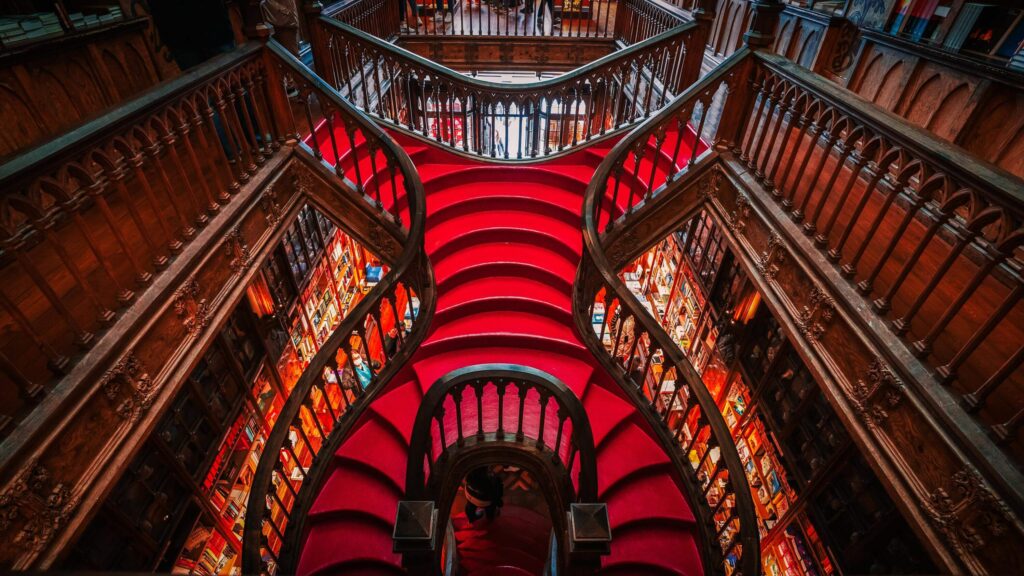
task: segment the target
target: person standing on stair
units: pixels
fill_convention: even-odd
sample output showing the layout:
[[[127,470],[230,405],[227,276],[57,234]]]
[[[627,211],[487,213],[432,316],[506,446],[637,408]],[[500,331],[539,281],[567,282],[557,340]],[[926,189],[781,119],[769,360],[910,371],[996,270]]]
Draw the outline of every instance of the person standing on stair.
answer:
[[[464,488],[466,500],[465,513],[470,522],[474,522],[485,516],[489,519],[493,519],[503,505],[503,483],[500,476],[491,471],[489,467],[483,466],[474,469],[466,476]]]

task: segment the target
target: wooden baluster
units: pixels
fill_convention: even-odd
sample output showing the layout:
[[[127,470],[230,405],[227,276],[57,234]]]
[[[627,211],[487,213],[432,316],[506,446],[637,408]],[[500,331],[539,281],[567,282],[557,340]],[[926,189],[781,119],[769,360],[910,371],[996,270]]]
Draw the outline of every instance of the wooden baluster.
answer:
[[[447,437],[444,422],[445,409],[442,404],[438,406],[436,413],[434,417],[438,425],[440,443],[441,453],[447,451]]]
[[[303,400],[300,409],[305,407],[308,412],[309,417],[313,422],[320,438],[324,441],[327,437],[320,421],[317,413],[313,407],[312,403],[312,399],[310,396],[306,396]]]
[[[829,249],[827,253],[828,258],[834,262],[838,261],[842,255],[843,250],[858,222],[863,211],[872,197],[877,186],[883,175],[884,170],[873,162],[869,160],[866,167],[866,172],[868,177],[867,184],[848,221],[845,229],[835,247]],[[859,173],[851,177],[855,183],[859,177]]]
[[[475,380],[473,386],[476,401],[477,423],[477,428],[476,435],[478,439],[483,440],[484,436],[483,419],[483,401],[484,383],[480,380]]]
[[[882,222],[884,221],[890,207],[903,190],[905,183],[900,180],[892,185],[870,226],[858,249],[851,260],[840,268],[841,273],[848,278],[854,277],[857,267],[867,248],[872,242]],[[912,197],[912,199],[917,199],[916,193]],[[854,222],[851,219],[851,227]]]
[[[142,167],[144,162],[142,154],[129,147],[125,141],[115,141],[114,147],[122,154],[123,161],[131,165],[135,179],[142,187],[144,195],[164,236],[165,241],[170,252],[175,253],[180,252],[182,248],[182,242],[174,236],[167,226],[166,219],[160,209],[161,205],[157,200],[146,175]],[[161,268],[167,266],[167,257],[154,256],[154,264]],[[147,235],[150,230],[146,230],[142,236]],[[127,188],[124,192],[127,196]]]
[[[27,377],[23,373],[3,352],[0,352],[0,373],[2,373],[15,385],[19,397],[25,402],[29,404],[36,404],[41,400],[45,393],[45,389],[40,385],[32,381]],[[1,432],[6,426],[0,425]],[[0,296],[1,299],[7,299],[4,297]]]
[[[234,88],[228,86],[223,89],[226,96],[226,101],[221,109],[221,116],[224,121],[226,131],[235,142],[235,147],[238,152],[239,169],[247,180],[257,169],[257,159],[253,154],[245,136],[238,110],[239,103]]]
[[[47,359],[47,366],[51,373],[58,375],[66,374],[70,361],[68,357],[57,352],[32,326],[29,320],[13,302],[0,289],[0,306],[7,311],[24,334],[28,336],[35,346]],[[9,253],[16,252],[20,248],[4,245],[4,251]],[[88,344],[88,338],[83,343]],[[78,331],[72,326],[72,330]]]
[[[556,413],[558,420],[558,424],[555,441],[553,445],[553,461],[558,462],[561,458],[562,444],[564,425],[568,415],[562,406],[560,404]]]
[[[334,407],[331,403],[326,384],[328,383],[324,381],[322,376],[314,381],[314,385],[320,392],[331,418],[333,432],[333,424],[337,422],[339,417]],[[335,375],[335,381],[338,382],[336,366],[330,363],[325,366]]]
[[[779,110],[781,106],[781,99],[778,93],[781,82],[776,76],[770,76],[762,85],[762,100],[763,117],[759,123],[760,131],[758,135],[756,147],[750,157],[748,165],[753,171],[754,175],[760,180],[764,180],[764,173],[757,167],[769,158],[771,149],[765,152],[765,156],[761,157],[763,146],[767,139],[767,135],[774,123],[776,133],[782,120]]]
[[[307,450],[312,454],[316,452],[302,424],[300,412],[297,412],[294,417],[291,423],[291,432],[296,432],[298,437],[304,444]],[[293,450],[292,454],[296,462],[301,462]]]
[[[260,130],[259,135],[262,142],[263,153],[265,157],[270,157],[280,146],[279,142],[272,135],[273,126],[268,115],[269,107],[267,103],[265,89],[265,82],[261,69],[252,71],[245,76],[246,98],[254,114]]]
[[[544,388],[537,388],[539,395],[540,410],[539,417],[539,422],[536,445],[539,450],[544,450],[545,448],[544,434],[545,430],[546,414],[547,405],[550,399],[549,393]]]
[[[990,395],[1010,376],[1024,363],[1024,345],[1018,347],[1016,351],[980,386],[972,392],[963,396],[964,403],[969,412],[974,412],[980,409],[984,404]]]
[[[498,440],[503,440],[505,435],[504,424],[504,399],[508,382],[499,379],[496,382],[498,402],[498,418],[496,436]]]
[[[163,191],[166,196],[181,230],[182,239],[189,240],[195,236],[196,230],[190,223],[183,210],[175,199],[180,195],[175,193],[177,189],[173,185],[165,169],[160,155],[162,150],[161,144],[155,140],[148,140],[149,136],[140,129],[137,133],[137,137],[143,145],[147,156],[151,159],[157,173],[163,186]]]
[[[229,145],[226,133],[222,141],[216,125],[215,118],[219,115],[210,102],[210,96],[203,99],[205,108],[204,121],[204,128],[200,131],[206,151],[210,153],[211,149],[217,151],[213,153],[219,161],[216,170],[223,182],[224,190],[218,196],[223,204],[230,196],[240,190],[240,180],[232,169],[233,162],[229,157],[227,149]],[[208,140],[206,137],[207,132],[212,136]],[[198,118],[199,113],[198,108],[196,112]]]
[[[528,390],[527,383],[518,380],[515,384],[518,394],[518,408],[517,429],[515,437],[517,442],[522,442],[524,438],[524,433],[523,429],[524,423],[524,412],[526,396]]]
[[[710,103],[710,97],[706,100],[700,98],[698,102],[701,106],[701,110],[700,119],[697,128],[696,127],[694,144],[691,148],[690,157],[687,162],[687,167],[691,166],[696,159],[700,141],[707,116],[707,109]]]
[[[811,159],[814,155],[815,150],[819,149],[819,143],[824,132],[827,119],[823,118],[824,114],[819,108],[817,116],[812,118],[808,131],[810,135],[807,148],[801,160],[794,179],[792,187],[784,194],[781,204],[788,209],[794,206],[801,184],[805,181],[804,176]],[[801,222],[803,214],[798,208],[790,212],[791,218],[796,222]],[[799,152],[798,146],[793,153],[795,157]],[[807,194],[812,193],[809,189]]]
[[[274,471],[282,481],[279,483],[284,484],[293,499],[298,498],[298,493],[292,485],[284,469],[284,465],[279,456],[275,461],[274,466]],[[298,466],[294,469],[301,470],[302,466]],[[271,483],[271,490],[275,486]]]
[[[976,230],[969,229],[965,231],[954,228],[953,232],[957,240],[945,259],[934,273],[925,287],[918,295],[911,306],[902,317],[893,322],[894,331],[901,336],[907,333],[914,318],[926,300],[930,296],[965,248],[971,243],[977,234]]]
[[[207,201],[206,212],[212,215],[219,211],[220,206],[215,199],[214,195],[211,190],[206,175],[202,169],[189,137],[191,132],[191,128],[184,115],[173,126],[179,140],[183,143],[193,171],[191,177],[185,176],[190,179],[193,178],[200,182]]]
[[[798,222],[804,219],[810,200],[813,196],[823,169],[837,142],[839,134],[834,123],[826,133],[825,145],[821,148],[817,165],[812,178],[799,207],[791,213],[791,217]],[[811,222],[805,222],[803,227],[806,234],[814,233],[813,218]],[[830,190],[826,187],[822,192],[819,203],[824,204]],[[841,152],[838,162],[845,161],[845,155]],[[801,171],[799,180],[803,181],[803,171]],[[794,196],[797,187],[794,185]]]
[[[92,283],[88,281],[75,261],[66,250],[65,245],[54,233],[55,222],[51,219],[34,218],[32,224],[35,229],[44,236],[45,242],[52,248],[71,275],[75,282],[82,290],[96,310],[99,322],[104,325],[108,325],[115,319],[115,314],[100,298]],[[60,300],[45,279],[28,259],[27,255],[18,250],[16,254],[17,260],[41,288],[45,286],[55,300]],[[64,308],[61,312],[70,315],[70,310]]]
[[[811,107],[815,103],[808,103],[801,108],[799,115],[795,119],[791,118],[790,122],[794,122],[799,129],[794,142],[791,147],[786,143],[786,150],[790,151],[786,159],[786,163],[781,178],[775,182],[775,196],[782,199],[782,204],[787,207],[792,204],[788,199],[790,195],[786,189],[790,174],[796,159],[811,127],[812,123],[809,116]],[[808,146],[809,150],[814,148],[817,137],[812,133]],[[794,190],[800,182],[798,177],[793,184]]]
[[[254,111],[248,106],[246,91],[241,81],[232,88],[235,105],[233,108],[236,116],[240,117],[240,127],[242,131],[242,135],[254,163],[253,170],[265,161],[259,141],[257,131],[253,124]]]
[[[457,445],[460,447],[464,445],[464,439],[463,428],[464,426],[462,412],[462,393],[465,386],[461,384],[454,387],[449,395],[453,398],[456,415]]]
[[[907,193],[911,199],[911,204],[905,209],[903,217],[895,232],[891,236],[889,242],[873,268],[867,277],[856,285],[858,290],[861,294],[868,294],[872,291],[874,282],[898,244],[910,223],[929,198],[912,192]],[[918,249],[923,243],[919,242]]]
[[[126,206],[129,216],[147,247],[154,269],[160,270],[167,266],[168,260],[166,256],[160,254],[150,232],[143,223],[136,205],[125,184],[125,161],[123,157],[115,161],[110,157],[98,152],[93,155],[93,159],[101,168],[105,177],[114,185],[119,199]],[[146,283],[151,279],[151,274],[143,269],[144,276],[137,276],[136,280],[141,284]],[[113,220],[111,212],[111,222]]]
[[[930,216],[930,224],[923,237],[918,241],[912,254],[905,261],[899,273],[884,296],[875,300],[873,304],[877,312],[884,315],[891,309],[891,303],[896,294],[912,270],[916,267],[917,263],[934,236],[945,224],[952,214],[942,209],[939,214]],[[876,267],[875,276],[881,267],[881,263],[889,256],[888,248],[885,254]],[[895,244],[901,235],[896,235],[890,244]],[[908,215],[913,215],[916,211],[908,211]],[[874,275],[870,278],[873,282]]]
[[[745,144],[741,144],[741,152],[739,159],[752,169],[754,159],[752,153],[756,137],[764,119],[763,112],[767,99],[766,84],[770,81],[765,72],[759,70],[750,80],[754,101],[756,102],[752,115],[747,123],[748,127]]]
[[[986,320],[982,325],[977,328],[966,343],[962,346],[951,360],[936,370],[942,380],[947,383],[956,377],[958,370],[963,363],[992,332],[1024,295],[1024,286],[1018,278],[1013,289],[1003,300],[999,306]]]
[[[1009,251],[998,249],[989,244],[985,244],[985,263],[979,267],[967,285],[962,288],[956,298],[946,309],[924,338],[914,343],[912,347],[915,354],[919,357],[925,357],[931,353],[932,346],[937,338],[945,329],[956,314],[963,309],[969,299],[996,267],[1002,264],[1005,260],[1013,255],[1012,247]]]
[[[355,174],[356,179],[355,183],[358,193],[365,193],[364,185],[364,181],[361,174],[360,165],[358,154],[358,149],[355,138],[355,125],[349,122],[345,122],[345,131],[349,141],[349,153]]]
[[[818,222],[829,197],[840,172],[845,170],[846,163],[851,153],[855,152],[855,145],[856,136],[852,135],[841,145],[839,156],[836,163],[826,184],[822,189],[822,195],[818,203],[812,216],[804,223],[803,228],[805,234],[812,235],[816,232]],[[846,199],[845,193],[853,183],[851,182],[844,191],[844,195],[841,197],[839,206],[842,206]],[[850,177],[855,178],[857,173],[855,171]],[[817,174],[814,181],[817,182]]]
[[[197,226],[203,227],[210,221],[201,199],[193,187],[190,176],[185,170],[176,146],[178,140],[172,128],[167,125],[161,125],[160,130],[162,134],[161,139],[173,166],[178,175],[177,180],[184,180],[186,192],[184,196],[188,198],[195,212],[195,221]],[[201,173],[196,175],[196,179],[203,180]],[[176,188],[168,187],[169,193]],[[159,169],[163,172],[162,163]]]
[[[992,432],[996,439],[997,443],[1002,445],[1008,443],[1016,437],[1019,429],[1024,421],[1024,408],[1016,412],[1011,418],[1002,424],[998,424],[992,427]]]
[[[798,109],[800,97],[799,93],[794,90],[789,95],[788,101],[784,99],[779,111],[779,123],[786,123],[781,143],[776,144],[777,129],[768,149],[777,151],[770,170],[763,168],[764,178],[763,185],[778,199],[782,194],[781,185],[784,185],[784,181],[776,181],[783,157],[787,156],[786,152],[790,150],[790,143],[794,126],[800,123],[798,115]],[[766,156],[764,165],[768,163],[770,156]],[[801,141],[802,137],[797,139],[797,149]],[[797,150],[793,150],[794,155]]]
[[[654,137],[654,147],[655,153],[653,156],[651,163],[651,168],[647,183],[647,189],[651,191],[655,190],[654,179],[656,174],[658,163],[661,158],[661,152],[667,133],[663,128],[658,128],[653,135]],[[668,173],[671,174],[671,169]]]
[[[335,172],[338,177],[344,179],[345,177],[345,172],[342,165],[341,157],[337,141],[335,118],[338,113],[336,109],[330,108],[323,112],[324,119],[327,129],[327,135],[330,143],[333,162]],[[315,134],[311,134],[315,147],[314,154],[318,154],[320,146],[317,141]]]

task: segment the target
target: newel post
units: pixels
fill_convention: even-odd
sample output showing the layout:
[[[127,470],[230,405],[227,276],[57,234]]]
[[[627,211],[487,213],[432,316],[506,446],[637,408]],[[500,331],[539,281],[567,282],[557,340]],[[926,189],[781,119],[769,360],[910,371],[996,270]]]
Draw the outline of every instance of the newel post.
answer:
[[[696,0],[693,4],[692,15],[697,25],[691,33],[686,43],[685,50],[681,87],[683,89],[697,81],[700,77],[704,54],[709,38],[715,16],[716,0]]]
[[[751,49],[770,48],[773,44],[780,12],[783,10],[783,6],[779,0],[751,0],[750,5],[752,13],[750,28],[744,35],[744,41]]]
[[[303,9],[309,29],[309,41],[316,73],[332,86],[336,86],[332,70],[329,64],[327,35],[324,25],[320,22],[323,6],[319,0],[303,0]]]

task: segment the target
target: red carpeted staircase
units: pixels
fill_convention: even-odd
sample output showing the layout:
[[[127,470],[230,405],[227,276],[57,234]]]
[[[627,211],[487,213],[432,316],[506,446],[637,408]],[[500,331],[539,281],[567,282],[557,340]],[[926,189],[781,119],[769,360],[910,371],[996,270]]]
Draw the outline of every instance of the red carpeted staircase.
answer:
[[[426,248],[435,271],[439,296],[430,335],[409,363],[368,410],[335,455],[327,482],[312,507],[298,570],[300,574],[402,574],[400,555],[393,554],[391,536],[397,501],[402,499],[408,446],[413,421],[426,388],[449,371],[480,363],[509,363],[530,366],[556,376],[580,397],[590,419],[596,441],[600,500],[608,504],[613,534],[612,553],[601,561],[603,574],[699,574],[702,570],[693,515],[667,457],[642,418],[576,335],[571,314],[571,287],[582,250],[580,214],[584,188],[608,148],[592,148],[527,168],[480,164],[406,138],[399,138],[420,171],[427,193]],[[484,539],[475,542],[474,561],[489,558],[491,573],[539,574],[536,555],[501,554],[500,542]],[[545,552],[548,534],[539,534]]]
[[[471,524],[463,513],[452,515],[452,522],[457,545],[459,569],[458,573],[464,576],[481,576],[495,574],[542,574],[546,559],[551,528],[550,520],[534,511],[520,506],[507,505],[502,508],[500,515],[493,520],[481,519]]]

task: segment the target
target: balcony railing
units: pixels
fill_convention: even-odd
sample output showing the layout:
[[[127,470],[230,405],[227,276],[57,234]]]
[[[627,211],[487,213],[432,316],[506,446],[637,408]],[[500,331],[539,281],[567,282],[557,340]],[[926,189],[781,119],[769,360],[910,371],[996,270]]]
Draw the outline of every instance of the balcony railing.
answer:
[[[421,17],[414,28],[405,26],[397,2],[381,0],[350,0],[336,3],[323,9],[323,15],[382,39],[402,38],[447,37],[464,40],[475,37],[572,38],[616,40],[627,45],[649,39],[691,19],[687,13],[668,4],[636,0],[556,0],[548,4],[531,0],[460,1],[451,17],[445,17],[446,0],[428,0],[419,7]],[[547,6],[558,26],[549,26],[545,21],[547,14],[537,15]]]
[[[297,100],[306,118],[292,118],[291,133],[323,125],[328,128],[331,156],[337,175],[384,212],[380,217],[403,228],[406,240],[394,266],[339,325],[307,366],[289,396],[266,443],[253,482],[246,511],[243,545],[243,571],[247,574],[261,573],[263,558],[271,558],[278,571],[293,573],[308,510],[324,479],[328,461],[359,416],[392,376],[402,367],[425,336],[434,308],[433,276],[423,248],[425,205],[423,187],[409,156],[366,116],[359,112],[276,43],[270,43],[271,65],[287,85],[299,90]],[[338,357],[350,358],[357,352],[374,367],[368,386],[347,388]],[[397,327],[391,345],[384,331],[385,319],[391,319]],[[327,409],[326,419],[313,409],[314,397],[322,397]],[[381,343],[379,354],[371,353],[370,340]],[[337,142],[334,127],[347,136],[347,141]],[[299,478],[286,474],[285,470],[302,470]],[[319,142],[311,152],[321,158]],[[303,422],[313,422],[312,428],[303,426]]]
[[[680,25],[662,34],[598,60],[557,78],[529,84],[513,85],[481,81],[439,65],[361,31],[328,18],[318,20],[327,56],[322,58],[321,74],[348,100],[385,125],[435,143],[460,154],[500,161],[528,161],[564,154],[579,145],[594,142],[620,132],[646,118],[666,104],[699,75],[701,51],[688,48],[700,38],[695,21]]]
[[[865,300],[864,312],[873,315],[933,370],[940,381],[955,388],[968,412],[977,414],[998,441],[1018,450],[1017,432],[1024,420],[1021,365],[1024,361],[1024,309],[1019,305],[1024,294],[1024,182],[980,161],[856,97],[836,98],[834,86],[777,55],[759,53],[748,89],[757,103],[742,120],[748,131],[736,150],[755,178],[848,282]]]
[[[695,137],[699,135],[712,142],[729,128],[719,122],[722,107],[734,108],[743,95],[728,89],[740,80],[749,51],[741,51],[621,140],[599,166],[587,190],[584,203],[585,249],[574,287],[574,305],[577,327],[587,345],[638,405],[649,409],[643,412],[665,445],[682,478],[706,542],[718,544],[705,547],[705,565],[747,575],[760,573],[758,535],[753,502],[736,448],[716,402],[687,358],[619,278],[609,256],[609,228],[629,226],[642,219],[641,208],[682,180],[682,175],[715,154]],[[592,323],[597,301],[607,310],[619,309],[616,319],[598,313],[599,322]]]

